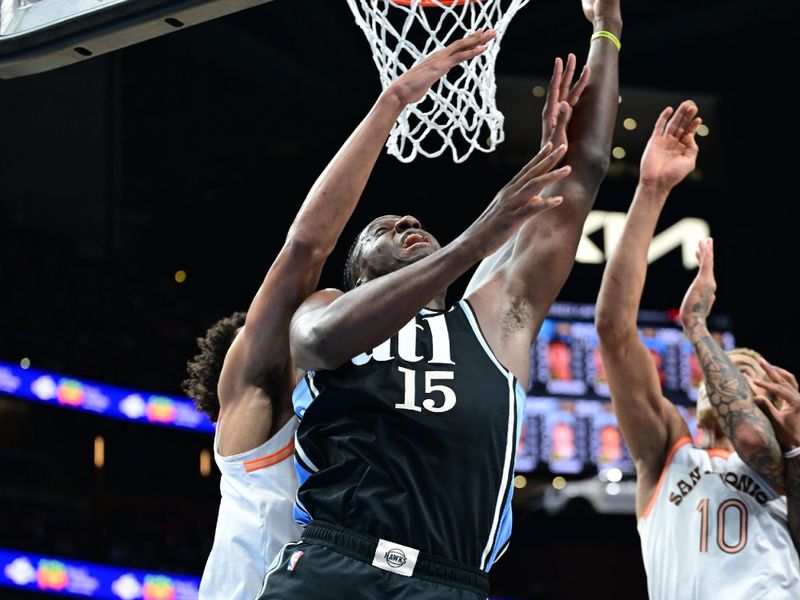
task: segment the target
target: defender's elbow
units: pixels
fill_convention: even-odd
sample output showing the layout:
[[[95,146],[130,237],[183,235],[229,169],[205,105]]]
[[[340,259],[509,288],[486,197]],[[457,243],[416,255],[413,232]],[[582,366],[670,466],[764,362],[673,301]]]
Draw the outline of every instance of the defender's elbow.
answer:
[[[574,160],[567,159],[568,163],[573,165],[573,174],[581,179],[585,187],[592,189],[598,188],[606,176],[610,166],[610,149],[607,144],[598,142],[594,143],[586,142],[576,144]]]
[[[307,369],[333,370],[341,366],[347,359],[343,357],[339,347],[335,340],[335,336],[325,329],[314,327],[307,334],[304,341],[302,351],[297,353],[308,357],[304,362]]]
[[[595,326],[599,339],[605,344],[611,344],[623,338],[628,329],[613,309],[609,309],[599,304],[595,316]]]
[[[332,249],[318,240],[303,235],[299,235],[290,231],[285,242],[281,253],[289,258],[293,264],[310,266],[322,264],[329,255]]]

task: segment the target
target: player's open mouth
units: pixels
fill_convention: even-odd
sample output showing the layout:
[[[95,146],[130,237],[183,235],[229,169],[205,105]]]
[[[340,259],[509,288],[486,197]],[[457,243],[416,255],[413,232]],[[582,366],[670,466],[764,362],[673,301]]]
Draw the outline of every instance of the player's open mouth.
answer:
[[[404,249],[408,249],[414,245],[421,243],[428,244],[430,243],[425,236],[418,233],[410,233],[405,236],[401,241],[401,247]]]

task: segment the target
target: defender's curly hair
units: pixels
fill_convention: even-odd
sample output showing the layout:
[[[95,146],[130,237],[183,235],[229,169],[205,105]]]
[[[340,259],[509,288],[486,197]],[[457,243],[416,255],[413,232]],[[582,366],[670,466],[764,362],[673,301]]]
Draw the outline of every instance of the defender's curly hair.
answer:
[[[207,414],[212,422],[217,422],[220,406],[217,387],[226,354],[236,334],[237,329],[244,325],[246,313],[240,311],[221,319],[210,327],[203,338],[197,338],[199,353],[187,362],[187,377],[182,383],[182,388],[193,400],[197,409]]]

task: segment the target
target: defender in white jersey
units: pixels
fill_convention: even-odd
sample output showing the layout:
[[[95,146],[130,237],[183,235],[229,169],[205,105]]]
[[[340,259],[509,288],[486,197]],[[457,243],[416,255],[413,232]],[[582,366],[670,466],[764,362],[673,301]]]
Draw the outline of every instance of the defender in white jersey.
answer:
[[[221,598],[220,594],[223,590],[226,598],[252,599],[255,582],[260,582],[272,559],[287,541],[300,538],[301,527],[290,517],[298,485],[293,460],[295,434],[298,422],[293,416],[276,434],[263,444],[251,450],[227,456],[220,455],[217,446],[222,423],[218,421],[214,444],[214,457],[221,474],[221,499],[214,542],[201,583],[199,592],[200,598]]]
[[[656,366],[638,334],[636,320],[647,268],[647,253],[661,211],[671,189],[693,170],[698,149],[693,136],[701,122],[694,104],[685,101],[673,116],[671,107],[662,112],[642,158],[640,179],[621,239],[606,268],[598,300],[596,323],[615,410],[624,436],[637,465],[636,511],[651,600],[785,600],[800,598],[800,562],[789,531],[783,485],[783,457],[770,424],[754,403],[756,387],[751,380],[768,378],[755,353],[747,350],[723,351],[704,325],[713,300],[713,257],[710,240],[702,243],[698,258],[702,267],[682,306],[681,316],[703,370],[704,382],[699,395],[698,414],[706,448],[693,447],[687,425],[674,405],[663,396]]]
[[[189,362],[185,390],[218,427],[214,443],[216,460],[221,472],[221,502],[214,544],[202,579],[200,600],[252,600],[258,594],[268,567],[280,546],[300,537],[300,528],[293,521],[292,508],[298,485],[292,457],[295,425],[291,400],[292,392],[303,373],[296,370],[289,350],[289,331],[292,315],[317,286],[321,269],[354,209],[391,128],[406,105],[423,97],[431,85],[455,66],[483,51],[489,34],[478,31],[448,53],[439,52],[410,69],[387,88],[317,180],[295,218],[283,246],[246,313],[240,312],[217,322],[198,343],[201,352]]]

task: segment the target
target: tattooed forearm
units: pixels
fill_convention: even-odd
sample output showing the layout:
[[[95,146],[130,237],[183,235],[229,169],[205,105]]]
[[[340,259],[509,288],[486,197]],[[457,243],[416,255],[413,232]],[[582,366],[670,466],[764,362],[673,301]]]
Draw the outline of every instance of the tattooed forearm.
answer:
[[[753,394],[743,376],[725,352],[706,330],[701,336],[690,336],[703,372],[707,392],[723,432],[730,440],[743,461],[777,487],[783,486],[783,456],[772,427],[767,418],[755,404]],[[740,441],[744,435],[751,441],[746,446]],[[755,438],[759,443],[751,443]]]
[[[795,457],[786,460],[785,483],[788,507],[788,517],[790,532],[796,548],[800,553],[800,457]]]

